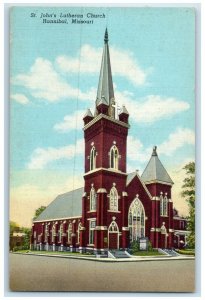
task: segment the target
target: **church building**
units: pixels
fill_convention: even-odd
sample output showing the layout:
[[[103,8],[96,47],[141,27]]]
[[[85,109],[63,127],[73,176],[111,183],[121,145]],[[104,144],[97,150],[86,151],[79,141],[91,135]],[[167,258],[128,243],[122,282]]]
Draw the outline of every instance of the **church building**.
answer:
[[[89,109],[83,118],[84,124],[84,138],[85,144],[84,163],[84,186],[56,197],[38,217],[33,223],[32,229],[31,248],[39,250],[77,251],[82,252],[105,253],[110,249],[129,249],[131,242],[146,237],[150,242],[153,248],[182,248],[186,243],[186,220],[179,216],[177,210],[173,208],[172,191],[173,182],[158,156],[156,145],[153,149],[150,160],[141,176],[136,171],[128,174],[126,168],[127,156],[127,137],[130,126],[129,121],[129,113],[124,105],[119,112],[115,101],[108,41],[108,33],[106,28],[104,39],[104,45],[94,116]]]

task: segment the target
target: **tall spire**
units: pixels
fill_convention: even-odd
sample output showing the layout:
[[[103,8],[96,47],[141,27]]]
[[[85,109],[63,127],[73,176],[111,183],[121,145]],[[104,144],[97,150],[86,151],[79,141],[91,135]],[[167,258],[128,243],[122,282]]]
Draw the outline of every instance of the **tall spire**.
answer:
[[[108,40],[108,32],[106,27],[104,38],[104,46],[102,58],[100,74],[99,79],[97,94],[96,102],[96,106],[97,106],[102,103],[110,107],[110,109],[114,101],[114,93],[112,77],[110,59],[109,49]]]

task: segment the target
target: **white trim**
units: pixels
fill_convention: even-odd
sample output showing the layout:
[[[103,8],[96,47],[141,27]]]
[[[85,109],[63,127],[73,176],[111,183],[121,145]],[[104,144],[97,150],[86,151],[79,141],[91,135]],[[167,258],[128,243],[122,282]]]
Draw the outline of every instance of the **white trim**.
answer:
[[[98,211],[96,210],[89,210],[91,211],[87,211],[87,213],[93,213]]]
[[[169,229],[169,232],[174,232],[174,229]]]
[[[123,172],[119,170],[117,170],[110,168],[104,168],[100,167],[102,168],[97,168],[94,170],[89,171],[86,173],[84,173],[84,177],[85,176],[89,175],[93,173],[101,170],[110,172],[115,173],[126,175],[128,175],[128,174]]]
[[[101,113],[102,114],[100,114],[89,122],[89,123],[85,125],[83,129],[84,131],[88,128],[94,124],[99,120],[103,118],[108,120],[112,122],[113,123],[115,123],[129,129],[130,127],[130,125],[118,120],[112,118],[108,116]]]
[[[125,196],[123,197],[128,196],[127,192],[123,191],[122,194],[122,196]]]
[[[33,223],[38,223],[52,221],[68,220],[73,219],[78,219],[83,217],[81,216],[74,216],[74,217],[60,218],[55,219],[51,219],[41,220],[33,221]]]
[[[177,234],[190,234],[190,231],[184,230],[174,230],[174,233]]]
[[[129,231],[129,227],[122,227],[122,231]]]
[[[170,183],[163,181],[157,180],[153,180],[151,181],[145,181],[145,185],[146,184],[159,183],[169,185],[171,186],[175,183]]]
[[[97,226],[96,225],[95,230],[107,230],[108,229],[107,226]]]
[[[107,210],[107,212],[116,213],[121,213],[121,211],[116,210],[118,211],[112,210]]]
[[[87,218],[87,220],[96,220],[96,217],[92,217],[94,218]]]
[[[104,188],[99,188],[97,191],[97,193],[107,193],[107,190]]]
[[[154,201],[160,201],[160,198],[156,196],[155,198],[155,196],[151,199]]]

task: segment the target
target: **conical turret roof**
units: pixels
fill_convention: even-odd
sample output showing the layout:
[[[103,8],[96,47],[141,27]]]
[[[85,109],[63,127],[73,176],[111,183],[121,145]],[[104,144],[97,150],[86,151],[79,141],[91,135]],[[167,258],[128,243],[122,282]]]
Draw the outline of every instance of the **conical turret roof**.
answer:
[[[114,93],[112,77],[110,59],[109,49],[108,42],[108,32],[106,27],[106,29],[104,39],[104,46],[102,58],[100,74],[99,79],[97,94],[96,102],[96,106],[97,106],[101,103],[103,103],[109,106],[111,105],[111,101],[114,97]]]
[[[141,177],[144,182],[147,183],[155,181],[156,182],[162,182],[170,184],[173,184],[173,182],[166,170],[159,159],[157,153],[157,149],[156,145],[153,149],[152,155]]]

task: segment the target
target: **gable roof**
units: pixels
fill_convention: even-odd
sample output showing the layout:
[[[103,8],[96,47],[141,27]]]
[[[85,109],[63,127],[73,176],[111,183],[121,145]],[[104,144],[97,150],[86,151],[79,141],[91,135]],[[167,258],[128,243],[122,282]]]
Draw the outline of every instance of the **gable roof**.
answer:
[[[80,216],[82,215],[82,196],[84,191],[83,187],[57,196],[47,207],[35,220],[34,222],[41,221],[49,220],[66,218]]]
[[[144,182],[146,183],[154,181],[165,182],[163,183],[173,184],[173,182],[166,170],[159,159],[156,151],[157,147],[156,146],[153,148],[153,152],[151,157],[141,177]]]
[[[137,177],[141,183],[147,193],[151,200],[152,198],[152,196],[146,186],[142,179],[138,173],[138,171],[134,171],[136,172],[129,173],[127,176],[126,186],[128,186],[135,177]]]

